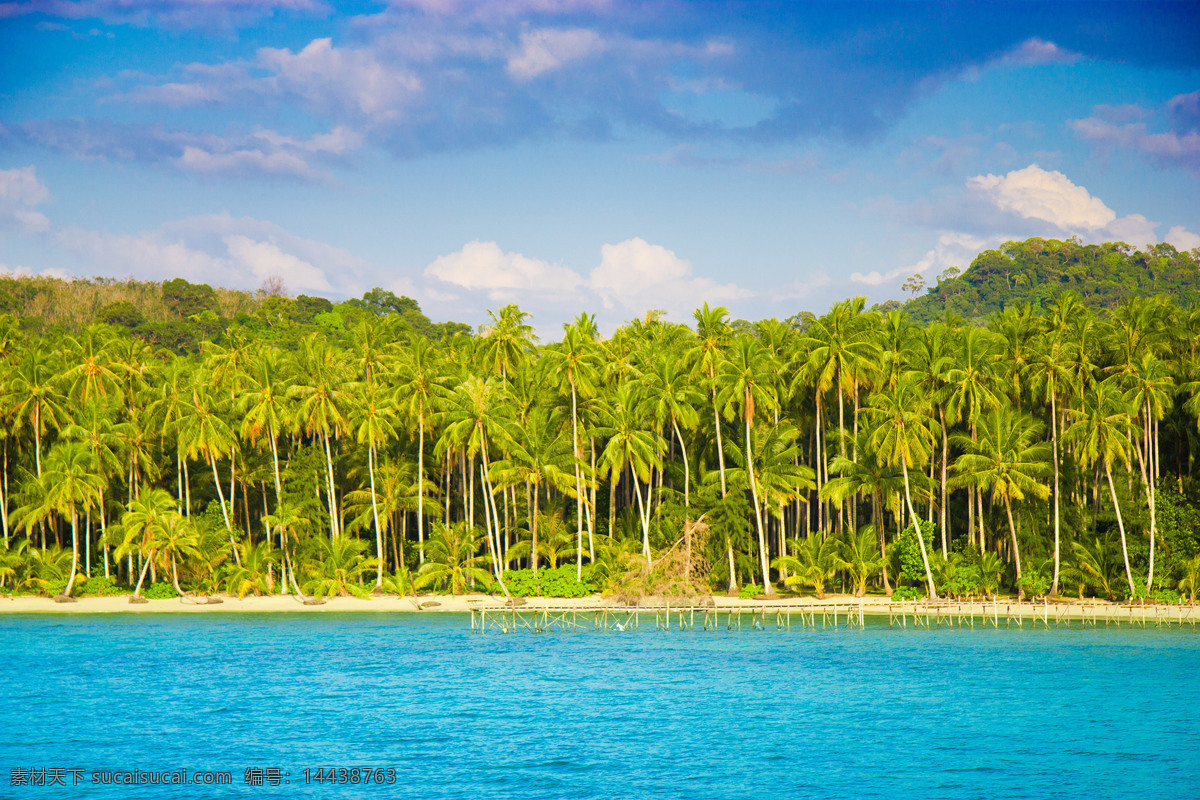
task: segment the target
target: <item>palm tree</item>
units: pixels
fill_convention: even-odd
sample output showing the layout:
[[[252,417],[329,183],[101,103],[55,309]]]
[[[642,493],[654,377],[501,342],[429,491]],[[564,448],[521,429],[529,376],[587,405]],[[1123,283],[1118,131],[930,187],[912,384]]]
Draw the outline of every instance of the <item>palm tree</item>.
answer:
[[[492,323],[481,328],[484,337],[483,356],[503,381],[507,381],[511,373],[524,364],[533,340],[533,328],[524,322],[530,315],[526,312],[522,312],[514,303],[501,308],[499,314],[489,310]]]
[[[773,593],[769,578],[767,547],[757,484],[752,456],[751,427],[756,411],[760,408],[765,411],[772,409],[778,401],[773,382],[778,364],[753,337],[741,337],[734,341],[727,358],[720,363],[718,399],[728,415],[736,406],[740,406],[744,425],[746,466],[756,518],[760,553],[760,562],[764,592],[769,595]]]
[[[216,403],[201,373],[198,377],[192,389],[192,402],[186,416],[180,422],[180,440],[185,452],[184,458],[203,457],[210,465],[220,505],[230,544],[234,549],[235,560],[240,559],[216,464],[228,452],[232,452],[238,442],[229,426],[216,411]]]
[[[357,419],[357,439],[360,444],[366,444],[368,448],[368,470],[371,505],[377,549],[377,566],[376,589],[382,592],[384,551],[382,530],[379,519],[375,475],[377,446],[396,437],[396,428],[392,421],[394,417],[393,410],[382,388],[376,383],[355,384],[351,390],[358,400],[354,408]]]
[[[1054,596],[1058,595],[1059,575],[1061,567],[1060,502],[1060,469],[1059,434],[1060,398],[1071,385],[1072,376],[1069,367],[1069,359],[1072,346],[1065,338],[1061,329],[1053,328],[1040,341],[1025,369],[1028,375],[1028,382],[1035,394],[1049,404],[1050,411],[1053,477],[1054,566],[1050,594]]]
[[[147,570],[161,549],[168,528],[181,516],[175,506],[175,499],[164,489],[156,488],[131,502],[120,523],[123,534],[123,540],[114,553],[118,558],[137,551],[144,560],[135,589],[134,599],[140,598],[140,592]]]
[[[238,405],[243,418],[239,434],[253,446],[265,437],[270,444],[277,505],[282,497],[277,440],[281,433],[291,427],[293,422],[293,412],[287,401],[287,386],[283,363],[278,350],[265,347],[259,354],[246,378],[246,387],[239,396]]]
[[[577,465],[577,461],[569,454],[570,444],[548,408],[540,407],[535,409],[520,434],[507,442],[508,450],[507,457],[495,463],[493,473],[498,483],[512,485],[523,484],[532,489],[533,504],[530,513],[532,542],[531,551],[533,573],[536,577],[538,566],[538,524],[540,491],[543,485],[568,493],[572,490],[568,465]]]
[[[918,533],[917,537],[925,571],[930,599],[936,599],[936,592],[918,516],[913,505],[908,472],[910,468],[919,469],[928,461],[931,452],[933,435],[931,430],[932,420],[927,416],[928,402],[909,378],[900,381],[895,388],[882,391],[871,396],[869,414],[874,427],[869,437],[870,447],[885,464],[899,466],[904,483],[905,497],[911,521]]]
[[[865,595],[867,582],[884,566],[885,558],[875,544],[873,526],[863,525],[857,533],[846,531],[841,543],[841,558],[855,586],[854,595],[860,597]]]
[[[443,368],[444,364],[434,347],[425,338],[417,337],[412,340],[400,363],[393,403],[416,423],[418,434],[418,465],[417,520],[419,549],[419,560],[424,561],[424,491],[420,489],[424,479],[424,445],[426,429],[433,415],[448,405],[451,399],[451,392],[447,387],[448,377]]]
[[[630,382],[623,382],[617,386],[610,403],[605,404],[603,424],[594,431],[596,436],[608,439],[600,458],[600,463],[610,476],[610,487],[615,489],[625,469],[629,468],[638,505],[643,534],[643,558],[650,564],[652,560],[649,542],[649,499],[643,502],[638,479],[645,481],[649,492],[651,466],[658,460],[663,448],[661,437],[645,428],[642,422],[639,405]],[[613,528],[612,518],[615,513],[615,505],[610,503],[610,536]]]
[[[1145,352],[1126,370],[1114,376],[1126,387],[1123,400],[1129,409],[1136,409],[1136,417],[1140,418],[1141,426],[1140,436],[1142,446],[1134,445],[1131,449],[1138,463],[1149,509],[1150,527],[1149,561],[1146,588],[1148,594],[1152,589],[1155,565],[1155,541],[1157,537],[1157,522],[1155,493],[1157,480],[1155,434],[1159,422],[1166,413],[1175,393],[1174,380],[1165,363],[1152,353]]]
[[[565,335],[560,347],[547,350],[546,359],[548,363],[569,386],[571,398],[572,440],[573,465],[575,478],[577,545],[576,560],[577,580],[582,580],[582,554],[584,494],[580,466],[584,458],[580,443],[578,420],[578,398],[580,394],[588,397],[594,393],[599,376],[599,360],[596,355],[594,337],[588,335],[595,323],[582,314],[573,325],[564,325]]]
[[[79,552],[78,522],[80,513],[91,509],[103,485],[96,458],[83,443],[67,441],[57,444],[52,448],[47,458],[45,472],[37,479],[41,496],[40,507],[31,511],[30,518],[43,520],[55,513],[70,518],[72,534],[72,553],[70,574],[62,595],[70,596],[78,568]]]
[[[492,579],[485,566],[486,558],[476,555],[479,547],[479,537],[474,529],[468,529],[464,523],[458,523],[451,526],[436,523],[434,534],[429,543],[427,561],[421,568],[414,582],[417,587],[440,586],[448,585],[454,595],[461,594],[467,581],[488,586]]]
[[[1012,502],[1024,499],[1027,493],[1044,500],[1049,494],[1049,489],[1039,480],[1051,472],[1046,463],[1050,455],[1050,449],[1045,442],[1038,440],[1045,426],[1026,415],[1018,415],[1010,409],[992,412],[984,420],[976,441],[962,435],[955,435],[955,444],[965,451],[955,463],[955,477],[951,479],[951,486],[974,485],[981,491],[991,489],[993,497],[1003,501],[1010,529],[1017,583],[1021,581],[1022,571],[1018,539],[1012,513]]]
[[[318,436],[324,447],[326,459],[326,474],[331,538],[337,538],[341,532],[334,474],[331,441],[339,436],[346,424],[343,406],[348,398],[346,392],[340,387],[343,375],[336,354],[316,333],[304,340],[296,356],[298,368],[296,382],[289,388],[289,396],[299,401],[295,418],[308,436]]]
[[[787,541],[795,555],[783,555],[773,560],[771,565],[778,569],[785,569],[795,574],[785,580],[789,585],[796,586],[808,585],[813,587],[818,599],[825,599],[825,585],[832,580],[837,571],[847,566],[839,551],[838,541],[832,537],[819,533],[804,540],[791,539]]]
[[[1081,407],[1068,412],[1075,420],[1066,432],[1066,437],[1077,444],[1081,464],[1086,468],[1100,462],[1104,468],[1119,528],[1122,553],[1130,595],[1136,594],[1129,562],[1125,530],[1111,469],[1112,463],[1118,462],[1128,467],[1129,459],[1127,433],[1130,426],[1129,408],[1123,401],[1118,388],[1106,380],[1085,394]]]
[[[48,426],[60,427],[67,418],[66,399],[60,390],[55,365],[51,358],[36,348],[29,348],[11,377],[9,389],[11,396],[17,399],[13,412],[20,426],[27,426],[34,432],[36,473],[39,477],[42,473],[42,436]]]
[[[728,311],[723,307],[709,308],[707,302],[693,313],[697,322],[697,340],[686,357],[698,374],[702,375],[708,384],[713,410],[713,418],[722,498],[727,492],[725,473],[724,450],[722,440],[719,405],[717,399],[717,382],[716,371],[721,356],[731,336],[731,330],[727,321]]]

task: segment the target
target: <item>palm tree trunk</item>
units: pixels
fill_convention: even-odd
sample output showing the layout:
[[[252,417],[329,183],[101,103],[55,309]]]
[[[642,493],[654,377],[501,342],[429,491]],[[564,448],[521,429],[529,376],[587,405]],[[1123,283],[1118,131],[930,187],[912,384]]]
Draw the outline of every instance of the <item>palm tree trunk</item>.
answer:
[[[919,527],[919,519],[915,512],[912,502],[907,470],[906,458],[901,454],[901,461],[902,474],[904,481],[906,502],[911,521],[916,531],[920,550],[926,575],[930,600],[937,600],[937,595],[922,534]]]
[[[331,539],[337,539],[340,534],[340,529],[337,511],[336,492],[332,462],[331,448],[328,434],[323,432],[322,437],[325,449],[327,462],[327,481],[329,496],[329,508]]]
[[[875,524],[881,556],[881,564],[883,587],[885,592],[889,597],[892,593],[888,573],[888,560],[886,550],[886,544],[880,497],[878,490],[872,490],[872,519]]]
[[[138,581],[135,587],[134,597],[140,598],[140,590],[143,584],[146,574],[151,562],[151,557],[145,557],[140,572]]]
[[[423,451],[424,428],[423,423],[423,405],[418,409],[419,430],[418,470],[417,477],[417,516],[419,564],[423,564],[424,560],[423,493],[424,470]]]
[[[372,509],[376,536],[378,562],[376,587],[382,590],[382,579],[385,557],[383,541],[377,506],[374,472],[375,443],[370,439],[368,448],[369,464],[369,473]]]
[[[584,499],[582,493],[582,488],[579,463],[582,456],[579,446],[577,418],[577,399],[575,383],[572,376],[570,383],[571,387],[572,407],[572,463],[574,471],[576,495],[577,537],[577,581],[581,581],[582,571],[583,508]]]
[[[943,556],[948,559],[948,543],[950,536],[948,528],[947,499],[947,486],[948,436],[945,421],[945,414],[943,406],[939,406],[939,413],[942,431],[942,443],[940,471],[940,507],[939,511]]]
[[[715,385],[715,377],[712,365],[710,363],[709,370],[709,374],[712,400],[714,415],[714,428],[716,439],[721,490],[723,499],[727,493],[727,489],[725,473],[725,464],[723,450],[719,412],[717,407]]]
[[[238,566],[240,566],[240,558],[227,511],[224,496],[214,458],[211,452],[209,454],[209,459],[214,477],[214,483],[216,487],[223,516],[235,560]]]
[[[643,530],[643,555],[649,565],[651,562],[651,556],[648,538],[648,515],[645,511],[645,506],[643,503],[636,473],[631,467],[631,478],[638,505],[639,513],[639,522]]]
[[[1104,465],[1112,500],[1114,504],[1114,508],[1117,518],[1120,535],[1124,565],[1128,583],[1131,599],[1135,592],[1134,585],[1128,557],[1126,537],[1125,531],[1113,480],[1110,465],[1106,459]]]
[[[179,596],[182,597],[184,593],[179,584],[176,560],[174,553],[172,552],[171,560],[172,576],[173,584]]]
[[[70,596],[77,571],[78,559],[78,548],[77,513],[73,507],[71,513],[72,535],[72,559],[69,579],[63,592],[64,595]]]
[[[1011,509],[1011,502],[1008,496],[1004,495],[1004,503],[1010,530],[1013,549],[1014,560],[1019,597],[1023,595],[1023,590],[1020,586],[1020,582],[1022,573],[1017,535]]]
[[[752,461],[750,433],[750,422],[749,415],[745,415],[746,460],[755,511],[759,546],[760,564],[765,595],[772,595],[774,591],[769,580],[769,573],[767,547],[763,527],[762,514],[758,496]]]
[[[1059,495],[1059,459],[1057,433],[1056,391],[1052,383],[1051,390],[1052,453],[1053,468],[1054,494],[1053,512],[1054,518],[1054,560],[1051,596],[1057,597],[1058,591],[1061,558],[1060,553],[1060,518]]]
[[[683,461],[685,473],[685,508],[690,507],[689,493],[690,477],[690,467],[684,441],[674,417],[672,417],[672,425],[681,447],[681,456]]]

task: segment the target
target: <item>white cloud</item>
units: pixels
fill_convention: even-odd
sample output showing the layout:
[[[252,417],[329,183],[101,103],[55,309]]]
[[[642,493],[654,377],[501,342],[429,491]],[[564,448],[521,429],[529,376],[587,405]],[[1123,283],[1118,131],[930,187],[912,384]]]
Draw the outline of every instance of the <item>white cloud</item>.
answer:
[[[928,286],[936,284],[938,274],[952,265],[964,269],[980,251],[988,247],[997,245],[1004,241],[1004,237],[996,237],[985,239],[964,233],[943,233],[939,237],[936,245],[914,264],[897,268],[884,273],[877,271],[866,273],[855,272],[850,277],[851,282],[875,286],[897,281],[915,274],[921,274]]]
[[[999,59],[999,63],[1026,65],[1038,65],[1054,63],[1074,63],[1081,58],[1080,54],[1062,48],[1052,42],[1033,37],[1019,44]]]
[[[1099,199],[1092,196],[1084,187],[1076,185],[1060,172],[1044,170],[1034,163],[1028,167],[1000,176],[990,174],[971,178],[967,182],[968,187],[983,195],[1000,209],[1014,212],[1025,218],[1044,220],[1066,230],[1088,229],[1093,230],[1104,228],[1116,220],[1116,214]]]
[[[693,277],[692,265],[669,249],[649,243],[639,237],[616,244],[605,244],[601,249],[601,263],[589,274],[589,286],[599,295],[606,309],[621,308],[624,312],[637,314],[650,309],[664,309],[672,319],[684,319],[704,302],[717,303],[751,296],[752,293],[733,284],[719,284],[710,279]]]
[[[45,269],[40,272],[36,272],[27,266],[18,266],[14,268],[10,268],[7,264],[0,262],[0,275],[19,278],[38,277],[56,278],[62,280],[68,280],[72,276],[64,270],[56,268],[49,268]]]
[[[71,227],[56,231],[56,243],[85,262],[92,274],[131,275],[137,279],[159,281],[176,277],[230,288],[255,289],[268,277],[281,276],[289,290],[328,292],[353,295],[363,291],[362,276],[371,266],[344,250],[290,233],[269,222],[248,217],[235,218],[226,213],[187,218],[138,234],[116,234]],[[337,284],[332,283],[329,276],[336,276]]]
[[[1170,244],[1180,251],[1190,251],[1200,247],[1200,235],[1190,232],[1183,226],[1172,226],[1163,240]]]
[[[567,63],[601,53],[607,48],[606,44],[595,31],[584,29],[561,30],[557,29],[539,29],[521,33],[521,48],[509,58],[507,68],[509,74],[519,79],[528,80],[546,72],[558,69]]]
[[[425,269],[426,276],[469,290],[486,290],[492,299],[507,299],[512,297],[514,292],[573,292],[582,286],[583,279],[570,269],[516,253],[506,253],[494,242],[483,242],[476,240],[465,245],[461,250],[438,258]]]
[[[1107,238],[1122,241],[1137,247],[1141,247],[1147,244],[1155,244],[1158,240],[1155,231],[1160,223],[1150,221],[1141,214],[1133,214],[1115,220],[1103,229]]]
[[[34,165],[28,167],[0,170],[0,231],[11,230],[28,233],[44,232],[50,228],[49,220],[33,208],[47,201],[50,197],[49,190],[38,179]]]
[[[223,238],[232,259],[241,266],[250,270],[259,283],[274,275],[280,277],[290,289],[328,291],[332,288],[321,270],[292,254],[284,252],[274,243],[267,241],[257,241],[241,235],[230,235]]]
[[[284,152],[274,152],[268,153],[261,150],[235,150],[227,152],[210,152],[194,146],[186,146],[177,161],[179,167],[189,171],[204,173],[239,173],[250,172],[290,176],[311,179],[314,174],[305,161],[297,156]]]
[[[422,83],[418,77],[404,68],[381,62],[371,50],[334,47],[330,38],[315,39],[299,52],[293,53],[289,49],[263,48],[258,51],[259,64],[274,71],[275,75],[267,79],[268,85],[300,98],[319,112],[348,111],[377,120],[397,119],[409,102],[422,91]]]

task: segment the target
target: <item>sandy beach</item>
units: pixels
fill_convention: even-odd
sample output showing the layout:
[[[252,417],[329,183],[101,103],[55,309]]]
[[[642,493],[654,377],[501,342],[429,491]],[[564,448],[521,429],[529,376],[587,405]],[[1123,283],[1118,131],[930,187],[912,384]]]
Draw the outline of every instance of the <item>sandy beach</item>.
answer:
[[[682,602],[678,599],[644,598],[639,607],[646,611],[662,610],[668,604],[674,609],[711,604],[721,610],[748,612],[763,609],[785,612],[850,613],[869,615],[950,615],[968,615],[1033,620],[1091,619],[1110,620],[1193,622],[1200,619],[1200,606],[1133,606],[1090,600],[1081,603],[1076,599],[1018,603],[1012,598],[973,602],[943,601],[928,606],[922,601],[895,602],[878,595],[856,598],[849,595],[831,595],[822,600],[811,597],[784,597],[745,599],[719,595],[693,602]],[[497,609],[508,606],[502,597],[477,594],[455,596],[441,595],[404,596],[382,595],[364,599],[353,597],[331,597],[318,604],[305,604],[291,596],[237,597],[219,596],[209,602],[188,598],[148,600],[143,603],[130,603],[128,596],[79,598],[74,602],[59,603],[48,597],[26,596],[0,598],[0,614],[104,614],[207,613],[224,614],[257,613],[465,613],[475,609]],[[626,608],[610,599],[598,595],[582,598],[531,598],[515,600],[520,610]]]

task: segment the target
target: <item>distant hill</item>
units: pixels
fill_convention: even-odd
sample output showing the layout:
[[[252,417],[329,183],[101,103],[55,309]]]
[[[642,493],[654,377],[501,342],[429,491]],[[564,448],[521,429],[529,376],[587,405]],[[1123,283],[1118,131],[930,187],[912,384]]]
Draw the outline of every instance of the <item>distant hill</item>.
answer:
[[[1166,243],[1139,250],[1120,242],[1084,246],[1077,240],[1064,241],[1034,238],[1021,242],[1008,242],[997,250],[986,250],[976,257],[965,272],[955,278],[949,269],[927,293],[911,300],[902,306],[916,321],[925,323],[951,315],[978,323],[1007,306],[1028,303],[1039,309],[1064,290],[1074,290],[1091,309],[1099,311],[1114,308],[1131,295],[1169,297],[1178,307],[1200,306],[1200,249],[1183,253]]]
[[[242,327],[259,339],[292,348],[305,336],[317,330],[335,339],[350,339],[350,330],[364,317],[391,318],[414,333],[434,340],[472,331],[469,325],[454,322],[432,323],[415,300],[376,287],[360,298],[334,303],[324,297],[292,296],[260,290],[254,293],[195,284],[179,278],[160,283],[106,278],[61,280],[55,278],[0,276],[0,314],[10,314],[23,329],[36,333],[57,329],[71,334],[94,322],[124,327],[149,344],[179,353],[195,352],[205,340],[217,342],[230,327]]]

